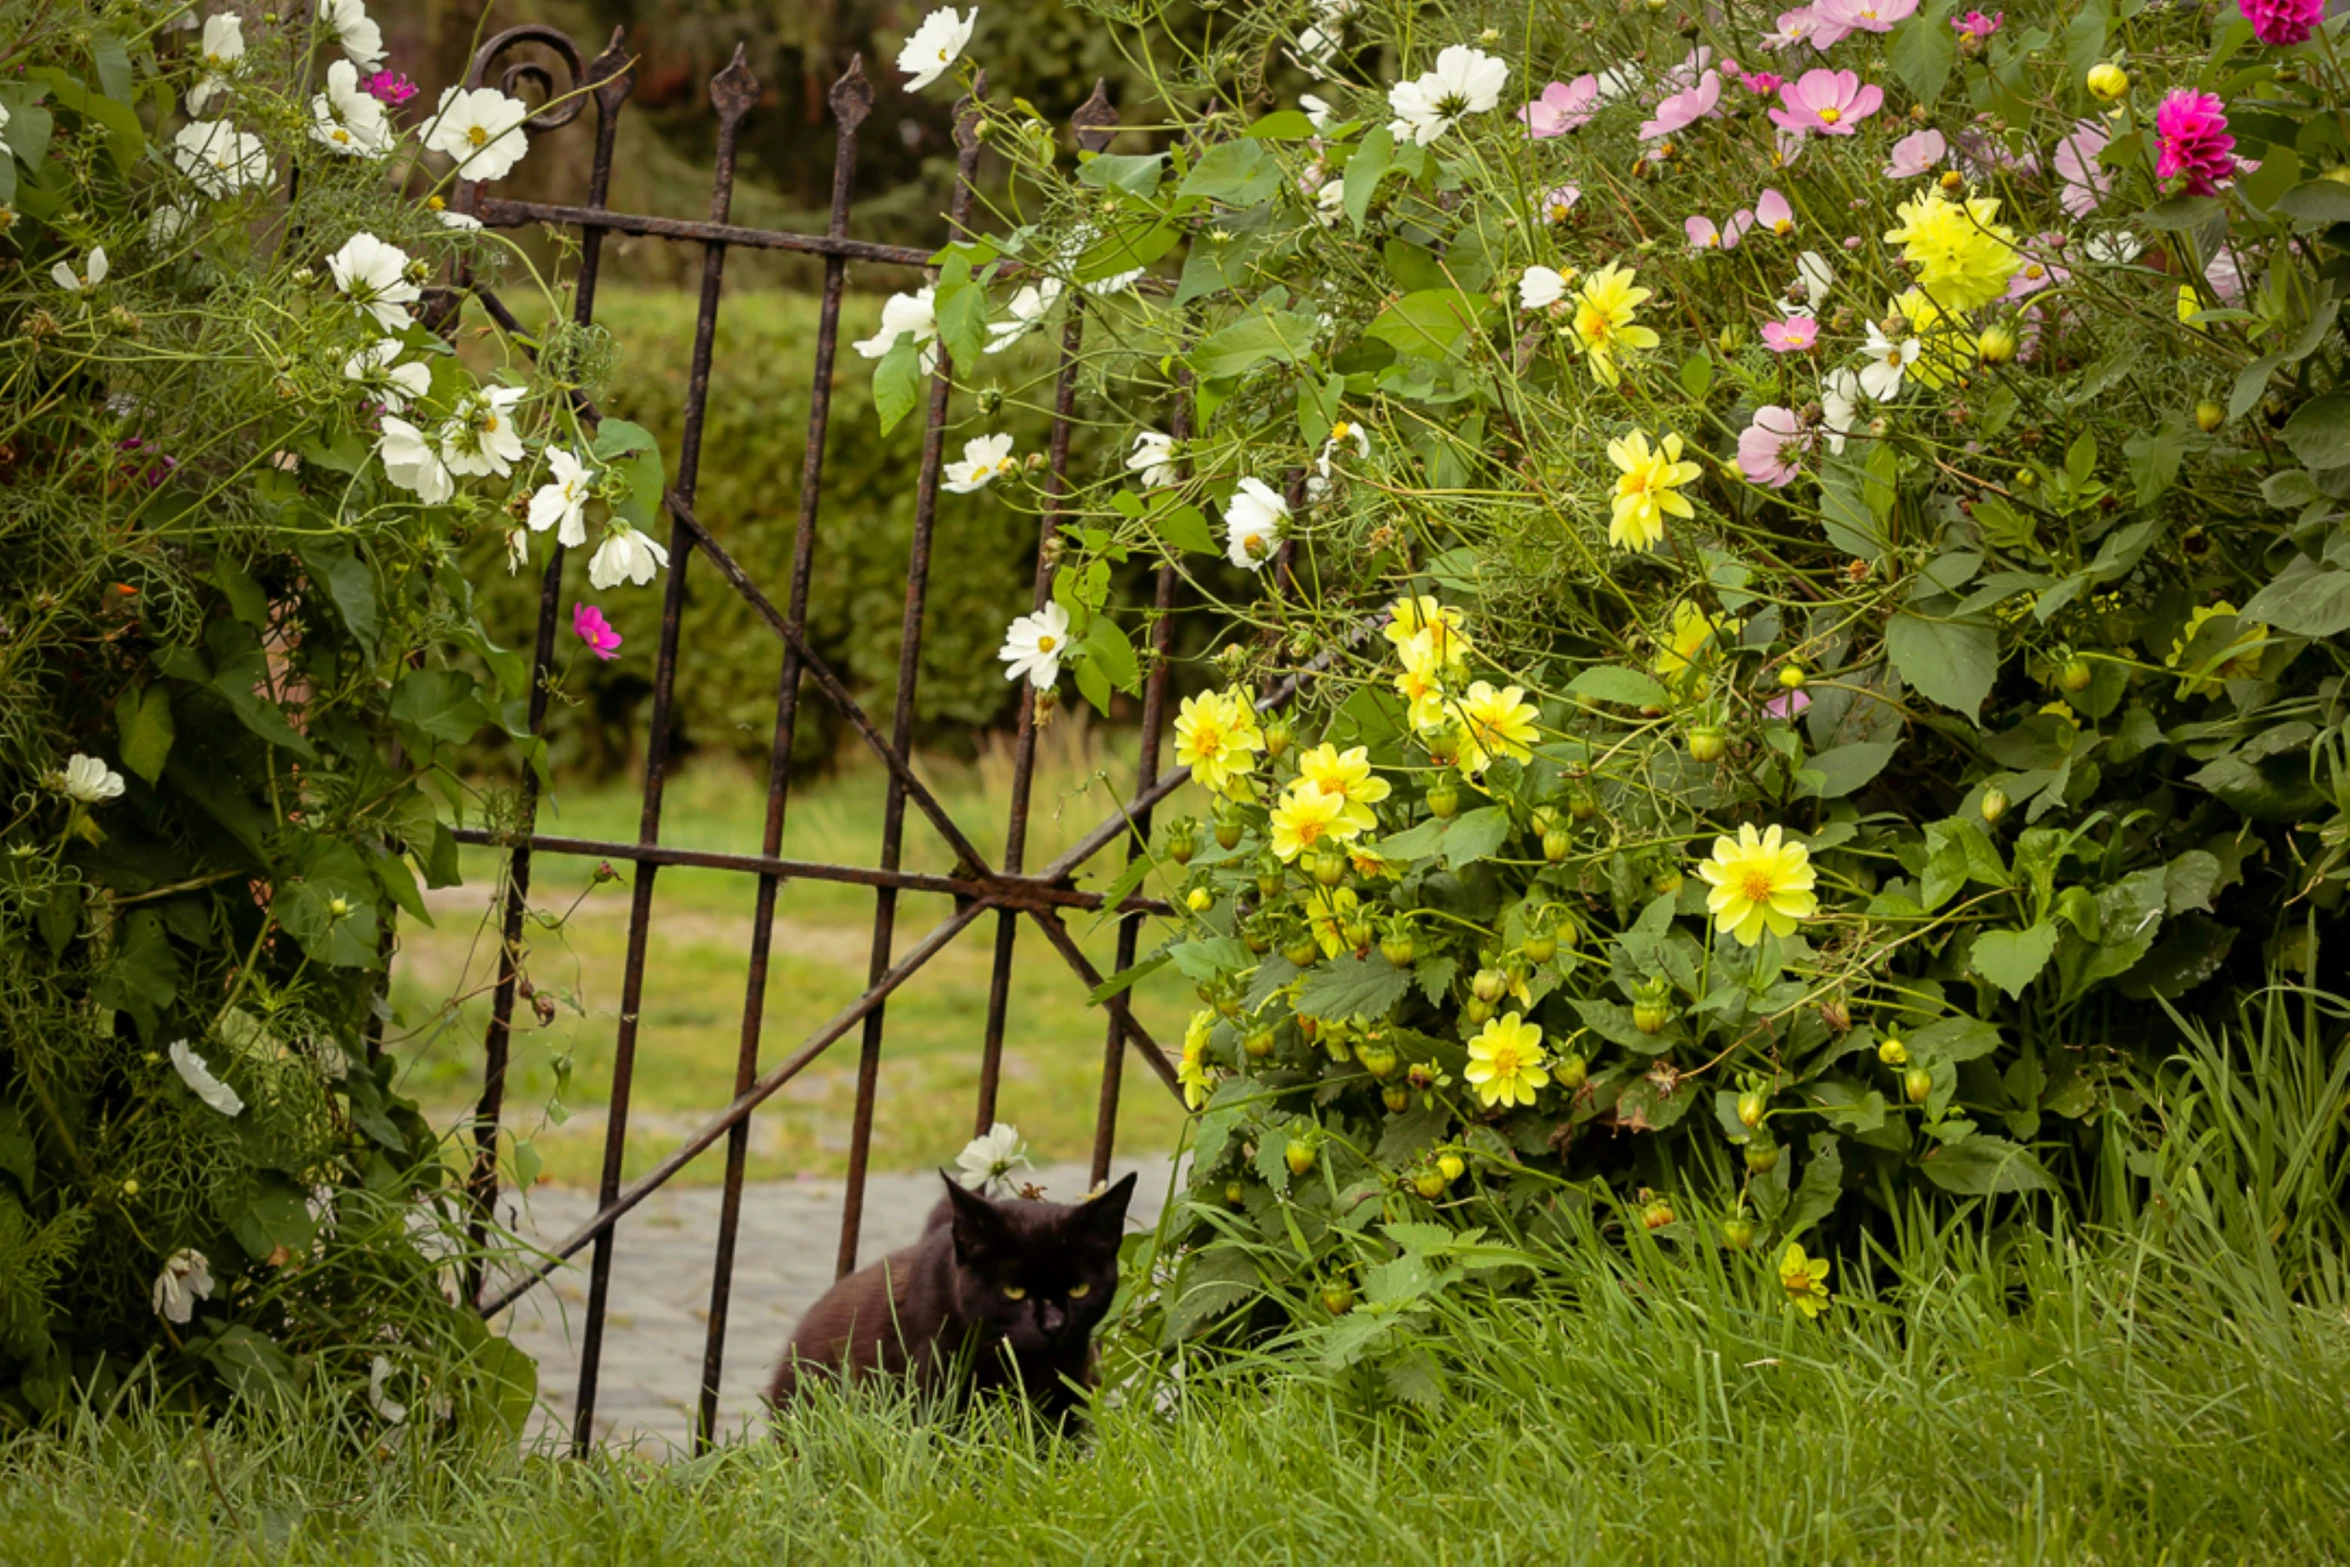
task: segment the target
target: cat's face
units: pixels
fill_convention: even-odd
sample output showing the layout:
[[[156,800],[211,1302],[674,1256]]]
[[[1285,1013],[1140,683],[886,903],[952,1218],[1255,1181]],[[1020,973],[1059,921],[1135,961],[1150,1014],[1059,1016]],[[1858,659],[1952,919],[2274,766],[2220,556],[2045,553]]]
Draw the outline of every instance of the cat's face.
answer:
[[[1023,1200],[997,1202],[949,1181],[959,1305],[964,1316],[1020,1352],[1041,1352],[1084,1342],[1110,1305],[1117,1283],[1117,1252],[1136,1176],[1130,1175],[1095,1198],[1074,1206]]]

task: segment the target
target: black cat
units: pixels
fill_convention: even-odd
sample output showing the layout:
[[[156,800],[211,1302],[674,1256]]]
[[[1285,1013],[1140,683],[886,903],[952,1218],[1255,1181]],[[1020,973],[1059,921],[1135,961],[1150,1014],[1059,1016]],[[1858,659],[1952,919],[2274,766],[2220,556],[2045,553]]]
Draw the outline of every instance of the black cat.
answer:
[[[766,1396],[778,1410],[788,1406],[804,1380],[819,1377],[903,1376],[928,1395],[1017,1388],[1048,1419],[1063,1420],[1079,1405],[1092,1377],[1091,1334],[1116,1294],[1118,1249],[1136,1177],[1132,1175],[1073,1207],[1040,1200],[995,1201],[947,1179],[945,1198],[930,1214],[922,1240],[838,1281],[801,1319]]]

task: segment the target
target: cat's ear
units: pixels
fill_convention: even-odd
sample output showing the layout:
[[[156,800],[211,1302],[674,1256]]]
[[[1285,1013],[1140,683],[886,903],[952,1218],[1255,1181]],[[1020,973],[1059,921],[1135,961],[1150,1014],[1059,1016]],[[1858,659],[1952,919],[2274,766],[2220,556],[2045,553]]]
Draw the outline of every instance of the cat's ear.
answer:
[[[1073,1225],[1089,1238],[1106,1245],[1115,1246],[1123,1235],[1125,1218],[1136,1186],[1139,1172],[1130,1172],[1126,1177],[1080,1205],[1073,1217]]]
[[[992,1202],[982,1194],[970,1190],[942,1172],[952,1212],[952,1235],[958,1257],[967,1263],[1001,1250],[1008,1238],[1003,1217]]]

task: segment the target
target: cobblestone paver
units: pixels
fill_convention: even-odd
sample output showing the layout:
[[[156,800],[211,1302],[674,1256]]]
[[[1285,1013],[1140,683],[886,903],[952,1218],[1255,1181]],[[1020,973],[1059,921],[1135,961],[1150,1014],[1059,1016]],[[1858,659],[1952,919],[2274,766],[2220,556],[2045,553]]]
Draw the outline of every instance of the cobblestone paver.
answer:
[[[597,1432],[605,1440],[655,1453],[687,1439],[698,1398],[721,1192],[713,1187],[658,1191],[619,1224],[596,1410]],[[725,1349],[721,1430],[738,1431],[755,1415],[757,1397],[799,1316],[833,1283],[844,1183],[813,1179],[746,1186]],[[516,1304],[506,1328],[515,1343],[538,1359],[544,1404],[536,1424],[542,1432],[569,1434],[575,1408],[579,1339],[585,1327],[586,1251]],[[915,1240],[942,1190],[935,1173],[873,1173],[867,1183],[859,1260],[870,1261]],[[508,1195],[500,1214],[525,1239],[552,1244],[594,1213],[592,1192],[542,1186],[524,1208]],[[1112,1177],[1140,1171],[1129,1227],[1148,1227],[1165,1199],[1168,1165],[1119,1164]],[[1083,1165],[1042,1167],[1031,1178],[1056,1200],[1071,1200],[1087,1186]]]

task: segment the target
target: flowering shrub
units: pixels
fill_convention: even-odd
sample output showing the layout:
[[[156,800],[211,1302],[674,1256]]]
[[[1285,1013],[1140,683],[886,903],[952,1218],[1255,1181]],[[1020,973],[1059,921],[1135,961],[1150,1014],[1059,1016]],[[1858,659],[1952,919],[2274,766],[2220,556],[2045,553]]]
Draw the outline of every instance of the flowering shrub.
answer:
[[[34,1417],[155,1357],[171,1383],[212,1390],[324,1378],[364,1389],[378,1420],[477,1397],[511,1415],[529,1367],[449,1298],[453,1219],[435,1138],[375,1055],[381,974],[399,917],[427,918],[420,890],[456,879],[456,847],[441,818],[462,787],[442,759],[489,725],[522,737],[528,665],[484,630],[453,551],[471,532],[499,529],[520,564],[543,537],[585,550],[593,589],[649,582],[664,562],[648,528],[662,479],[651,440],[629,425],[584,426],[568,396],[597,372],[593,335],[548,333],[537,366],[510,344],[499,373],[476,380],[418,311],[431,272],[461,255],[494,266],[498,252],[447,200],[456,176],[504,173],[524,154],[523,105],[496,92],[451,93],[420,115],[359,0],[260,25],[168,4],[7,0],[0,8],[0,523],[12,563],[0,590],[0,761],[11,783],[0,857],[0,1424]],[[574,625],[598,659],[620,654],[622,632],[585,602]]]
[[[1165,1324],[1178,1337],[1272,1300],[1334,1314],[1342,1359],[1395,1344],[1425,1295],[1494,1261],[1426,1220],[1522,1229],[1594,1200],[1664,1236],[1767,1252],[1796,1309],[1822,1309],[1828,1270],[1795,1244],[1826,1222],[1837,1241],[1913,1201],[2123,1201],[2129,1084],[2177,1038],[2172,1019],[2313,970],[2343,898],[2342,651],[2350,616],[2350,412],[2336,322],[2350,179],[2337,41],[2314,5],[2046,3],[1962,14],[1944,0],[1829,0],[1781,13],[1324,0],[1228,9],[1204,46],[1160,33],[1151,7],[1094,6],[1163,63],[1162,135],[1075,161],[1016,103],[986,108],[988,141],[1021,165],[1004,233],[964,244],[865,348],[903,407],[933,342],[987,401],[986,336],[1084,316],[1086,382],[1133,457],[1077,492],[1047,610],[1006,640],[1008,674],[1103,702],[1138,681],[1137,637],[1103,608],[1108,565],[1134,554],[1167,559],[1229,624],[1214,691],[1183,703],[1176,755],[1218,799],[1211,823],[1169,824],[1143,873],[1171,881],[1188,917],[1158,954],[1200,988],[1180,1075],[1201,1120]]]

